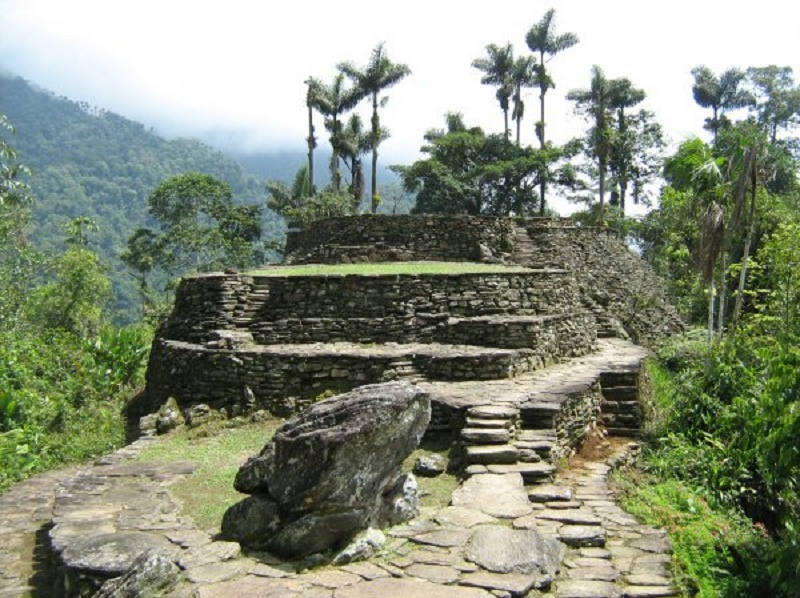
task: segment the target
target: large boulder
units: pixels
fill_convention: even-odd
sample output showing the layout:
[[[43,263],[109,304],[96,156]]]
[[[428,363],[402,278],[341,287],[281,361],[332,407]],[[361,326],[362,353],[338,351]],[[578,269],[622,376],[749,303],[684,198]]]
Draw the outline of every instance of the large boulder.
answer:
[[[426,393],[407,381],[361,386],[348,393],[320,401],[283,424],[257,456],[249,459],[238,471],[234,484],[236,489],[252,496],[229,508],[222,521],[222,534],[251,548],[266,549],[291,557],[303,556],[346,542],[357,532],[368,527],[382,527],[415,516],[416,502],[410,495],[416,484],[401,472],[401,463],[417,446],[430,420],[430,401]]]

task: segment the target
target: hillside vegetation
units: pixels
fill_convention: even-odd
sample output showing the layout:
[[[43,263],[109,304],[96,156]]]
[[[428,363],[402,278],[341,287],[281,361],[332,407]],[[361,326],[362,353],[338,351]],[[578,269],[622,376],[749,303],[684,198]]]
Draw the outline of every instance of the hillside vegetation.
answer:
[[[120,260],[130,235],[138,228],[149,225],[147,197],[157,185],[166,179],[190,171],[208,173],[230,185],[236,202],[264,203],[265,195],[263,181],[245,172],[241,166],[221,153],[194,139],[166,140],[141,124],[111,112],[97,109],[39,89],[21,78],[0,75],[0,114],[5,114],[17,131],[12,140],[20,160],[31,169],[30,186],[36,200],[32,206],[31,238],[39,249],[49,251],[63,249],[62,224],[79,216],[93,219],[98,227],[96,242],[98,252],[109,266],[114,292],[112,311],[118,321],[133,321],[138,317],[140,304],[135,283]],[[282,220],[268,210],[264,210],[263,239],[280,239],[283,231]]]

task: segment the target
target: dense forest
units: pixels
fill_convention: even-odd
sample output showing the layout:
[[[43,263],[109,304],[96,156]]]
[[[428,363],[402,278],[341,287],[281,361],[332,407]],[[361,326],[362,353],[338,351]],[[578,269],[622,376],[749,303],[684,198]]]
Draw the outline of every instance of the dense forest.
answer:
[[[700,64],[692,70],[693,85],[685,90],[709,116],[694,124],[697,133],[668,150],[656,115],[642,107],[647,93],[626,77],[610,77],[599,67],[586,65],[586,87],[565,91],[556,87],[559,69],[579,40],[578,34],[557,31],[552,9],[530,27],[521,53],[511,42],[489,43],[483,56],[462,58],[475,68],[475,93],[491,88],[499,107],[494,123],[469,123],[455,110],[421,139],[423,157],[409,165],[392,165],[404,188],[379,180],[379,147],[390,133],[380,119],[389,87],[414,84],[409,67],[389,60],[385,46],[376,46],[363,66],[343,60],[327,82],[312,75],[305,80],[305,105],[298,106],[308,119],[306,161],[291,178],[262,184],[231,161],[192,140],[165,141],[124,118],[42,93],[19,79],[0,78],[0,158],[0,276],[5,292],[0,304],[0,325],[7,340],[0,350],[0,488],[39,470],[102,452],[122,442],[121,406],[141,381],[148,343],[160,310],[150,309],[147,321],[119,328],[111,324],[111,297],[123,313],[132,314],[143,298],[157,307],[162,284],[188,271],[256,264],[285,224],[301,227],[320,217],[369,212],[413,210],[418,213],[458,213],[506,216],[550,216],[552,199],[559,194],[582,203],[576,225],[617,228],[666,281],[690,331],[655,347],[648,368],[649,418],[639,463],[616,479],[628,509],[647,521],[665,527],[673,540],[676,581],[688,596],[798,596],[800,569],[800,170],[800,89],[789,66],[744,64],[718,73]],[[546,109],[558,88],[586,127],[583,136],[556,146]],[[631,202],[653,206],[644,218],[629,218]],[[524,104],[526,87],[539,96],[534,110]],[[330,150],[318,149],[320,116]],[[523,126],[534,132],[534,145],[520,143]],[[367,125],[354,110],[366,104],[371,116]]]
[[[114,292],[113,312],[117,320],[130,322],[140,315],[138,293],[135,282],[120,259],[131,233],[138,228],[152,223],[148,218],[146,196],[163,180],[190,170],[208,173],[230,184],[236,202],[263,203],[264,189],[261,179],[247,173],[238,163],[194,139],[165,140],[143,125],[116,114],[46,92],[17,77],[0,76],[0,113],[5,114],[16,130],[12,142],[21,159],[31,170],[30,185],[36,199],[32,206],[31,240],[42,250],[51,251],[63,248],[62,226],[76,217],[90,218],[99,228],[93,239],[96,248],[110,268]],[[276,216],[265,209],[263,216],[264,238],[278,239],[282,234],[284,226]]]

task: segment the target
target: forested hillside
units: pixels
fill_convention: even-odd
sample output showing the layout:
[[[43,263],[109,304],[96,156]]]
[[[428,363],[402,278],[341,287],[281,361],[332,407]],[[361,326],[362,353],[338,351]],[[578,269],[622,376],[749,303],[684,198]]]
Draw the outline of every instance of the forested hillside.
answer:
[[[21,161],[32,169],[30,184],[34,195],[32,239],[41,249],[57,249],[63,242],[62,224],[78,217],[93,218],[98,225],[97,250],[110,267],[114,291],[114,311],[116,318],[125,321],[135,318],[139,302],[135,283],[119,258],[130,236],[137,228],[148,225],[147,196],[161,181],[189,170],[208,173],[230,184],[237,202],[262,203],[265,196],[263,181],[245,172],[239,164],[204,144],[192,139],[166,140],[135,121],[67,99],[37,88],[21,78],[0,75],[0,113],[5,114],[17,130],[12,140]],[[282,235],[283,225],[280,219],[269,210],[265,210],[263,239],[268,240]]]

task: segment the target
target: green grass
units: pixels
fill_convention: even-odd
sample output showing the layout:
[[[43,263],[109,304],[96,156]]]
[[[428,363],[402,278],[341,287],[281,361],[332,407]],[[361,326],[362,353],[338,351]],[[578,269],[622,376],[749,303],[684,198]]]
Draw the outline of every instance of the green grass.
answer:
[[[305,276],[350,275],[374,276],[385,275],[414,275],[427,274],[431,275],[503,272],[525,272],[530,270],[520,267],[483,263],[420,261],[413,262],[360,263],[356,264],[315,264],[292,266],[279,266],[249,271],[247,275],[262,276]]]
[[[446,472],[434,477],[427,477],[417,476],[417,481],[420,493],[420,506],[441,508],[449,505],[452,493],[459,485],[459,479],[454,475]],[[402,466],[402,471],[411,471],[416,461],[419,457],[437,453],[443,456],[447,463],[451,441],[447,438],[434,438],[421,441],[420,446],[407,457]]]
[[[231,505],[246,497],[233,489],[233,481],[240,466],[248,457],[257,453],[271,438],[280,421],[275,420],[236,428],[223,429],[211,436],[199,436],[197,430],[179,430],[161,438],[159,442],[143,450],[137,459],[144,462],[167,462],[188,460],[198,463],[199,467],[191,474],[171,487],[172,494],[182,502],[184,515],[191,516],[200,529],[218,528],[225,510]]]
[[[628,478],[617,474],[616,480],[622,490],[622,506],[649,525],[666,528],[673,546],[673,570],[676,584],[685,596],[699,596],[703,598],[750,595],[745,588],[745,583],[734,574],[748,558],[744,556],[764,543],[765,538],[745,517],[731,510],[713,507],[697,492],[676,480],[657,481],[651,478]]]

